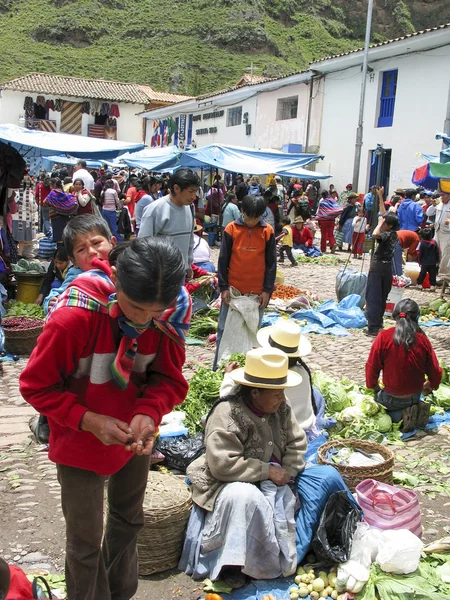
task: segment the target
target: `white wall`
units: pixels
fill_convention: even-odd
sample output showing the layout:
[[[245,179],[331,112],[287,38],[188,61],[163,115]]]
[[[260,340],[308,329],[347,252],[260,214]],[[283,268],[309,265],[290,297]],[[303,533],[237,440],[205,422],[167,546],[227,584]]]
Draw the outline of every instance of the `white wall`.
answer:
[[[144,105],[133,104],[129,103],[118,103],[120,115],[117,119],[117,139],[120,141],[141,143],[143,139],[143,123],[141,118],[136,114],[144,110]],[[26,95],[36,98],[37,94],[19,92],[7,90],[3,90],[1,95],[0,104],[0,123],[10,123],[19,125],[19,118],[24,116],[25,112],[23,108]],[[94,117],[89,114],[82,114],[82,135],[87,136],[88,128],[88,124],[94,124]],[[58,133],[60,128],[61,114],[60,112],[49,110],[49,119],[56,121],[56,127]],[[45,96],[46,100],[56,100],[56,98],[76,102],[83,102],[83,99],[70,98],[61,96]]]
[[[435,133],[443,130],[449,95],[450,65],[450,46],[444,46],[438,49],[373,62],[369,61],[369,66],[374,70],[372,80],[367,79],[362,156],[358,192],[362,193],[367,190],[370,172],[370,150],[375,149],[377,144],[383,144],[384,149],[392,149],[390,185],[390,193],[397,187],[410,187],[413,169],[425,162],[417,153],[439,154],[442,144],[434,139]],[[333,175],[332,181],[340,192],[352,179],[362,71],[359,66],[339,72],[328,74],[325,80],[320,152],[326,156],[322,168]],[[398,69],[398,80],[393,123],[391,127],[378,128],[377,124],[383,72]]]
[[[256,147],[269,148],[281,150],[284,144],[302,144],[304,153],[305,151],[310,86],[304,83],[281,87],[280,89],[261,93],[257,98],[256,139]],[[320,136],[321,104],[322,96],[320,92],[321,84],[319,79],[314,84],[314,92],[315,98],[311,114],[309,146],[318,145]],[[298,96],[298,107],[297,118],[276,121],[278,99]]]

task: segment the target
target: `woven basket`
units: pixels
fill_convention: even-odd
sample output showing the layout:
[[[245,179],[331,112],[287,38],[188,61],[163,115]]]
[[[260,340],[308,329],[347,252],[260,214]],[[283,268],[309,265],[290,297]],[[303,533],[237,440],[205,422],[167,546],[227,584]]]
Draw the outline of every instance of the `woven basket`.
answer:
[[[12,330],[4,327],[5,339],[5,344],[4,344],[6,352],[13,354],[30,354],[34,348],[38,337],[42,332],[44,324],[44,320],[42,320],[42,325],[26,329],[16,330]],[[2,322],[4,324],[9,318],[5,317]],[[20,318],[24,319],[27,317],[22,317]],[[34,317],[32,320],[36,320]]]
[[[358,484],[365,479],[372,479],[392,485],[393,481],[394,457],[394,453],[387,447],[378,443],[355,439],[349,439],[345,440],[337,440],[329,441],[319,448],[318,453],[318,463],[333,466],[338,470],[348,487],[353,492]],[[377,453],[385,458],[384,462],[376,465],[358,467],[342,465],[331,462],[325,459],[327,452],[331,447],[338,449],[344,447],[358,448],[368,453]]]
[[[184,481],[184,477],[180,478],[155,471],[150,471],[144,501],[144,526],[138,537],[139,572],[142,577],[177,567],[182,551],[187,523],[192,503],[190,492]]]

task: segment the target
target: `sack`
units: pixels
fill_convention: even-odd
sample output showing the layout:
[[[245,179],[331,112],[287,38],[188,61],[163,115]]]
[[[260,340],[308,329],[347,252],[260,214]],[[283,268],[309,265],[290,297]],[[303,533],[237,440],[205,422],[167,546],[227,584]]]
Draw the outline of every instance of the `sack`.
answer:
[[[261,193],[261,186],[258,184],[250,184],[248,190],[248,195],[260,195]]]
[[[178,470],[185,473],[189,464],[199,457],[205,450],[203,433],[198,433],[190,438],[185,435],[174,437],[159,438],[155,447],[158,450],[164,455],[165,459],[164,463],[169,468]]]
[[[419,503],[417,495],[414,491],[402,488],[397,488],[393,486],[370,479],[366,479],[357,485],[356,490],[358,502],[364,513],[364,520],[371,525],[383,530],[402,529],[408,529],[417,536],[421,538],[422,532],[421,517]]]
[[[218,354],[218,360],[226,358],[235,353],[245,353],[253,347],[258,345],[256,334],[259,324],[259,298],[255,295],[246,295],[242,296],[235,288],[230,287],[230,303],[223,334],[220,342]]]
[[[378,545],[378,553],[376,558],[376,562],[384,572],[397,574],[406,574],[413,573],[418,568],[423,547],[421,540],[410,531],[406,529],[382,531]]]
[[[362,519],[362,512],[355,501],[351,501],[347,491],[339,491],[330,496],[321,516],[317,531],[312,541],[312,549],[318,562],[325,565],[346,562],[350,555],[353,537],[357,524]]]
[[[336,231],[335,236],[336,244],[340,247],[342,247],[344,240],[344,235],[342,231]]]
[[[358,306],[362,309],[365,304],[365,299],[368,275],[359,271],[344,268],[339,271],[336,277],[336,295],[339,301],[352,294],[356,294],[360,296],[360,300]]]

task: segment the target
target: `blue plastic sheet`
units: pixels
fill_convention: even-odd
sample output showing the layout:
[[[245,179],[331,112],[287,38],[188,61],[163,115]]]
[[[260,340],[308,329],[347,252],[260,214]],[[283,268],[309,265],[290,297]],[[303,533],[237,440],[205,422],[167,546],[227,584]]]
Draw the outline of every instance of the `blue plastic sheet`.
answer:
[[[443,322],[438,319],[433,319],[435,320],[424,322],[420,322],[420,326],[421,328],[423,327],[442,326],[450,326],[450,322]]]
[[[431,416],[427,424],[424,429],[427,430],[433,430],[438,428],[443,425],[450,425],[450,411],[446,411],[443,415],[436,414]],[[418,431],[418,429],[415,429],[407,433],[402,434],[402,440],[404,440],[414,436]]]

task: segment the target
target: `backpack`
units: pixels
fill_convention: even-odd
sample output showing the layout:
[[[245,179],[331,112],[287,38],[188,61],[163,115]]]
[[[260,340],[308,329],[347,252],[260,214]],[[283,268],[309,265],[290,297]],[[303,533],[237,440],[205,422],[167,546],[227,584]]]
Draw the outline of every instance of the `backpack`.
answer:
[[[261,193],[261,186],[258,184],[250,184],[248,188],[248,195],[260,195]]]
[[[117,220],[118,232],[125,237],[129,237],[132,233],[132,227],[130,218],[129,213],[127,208],[123,207],[117,211]]]

